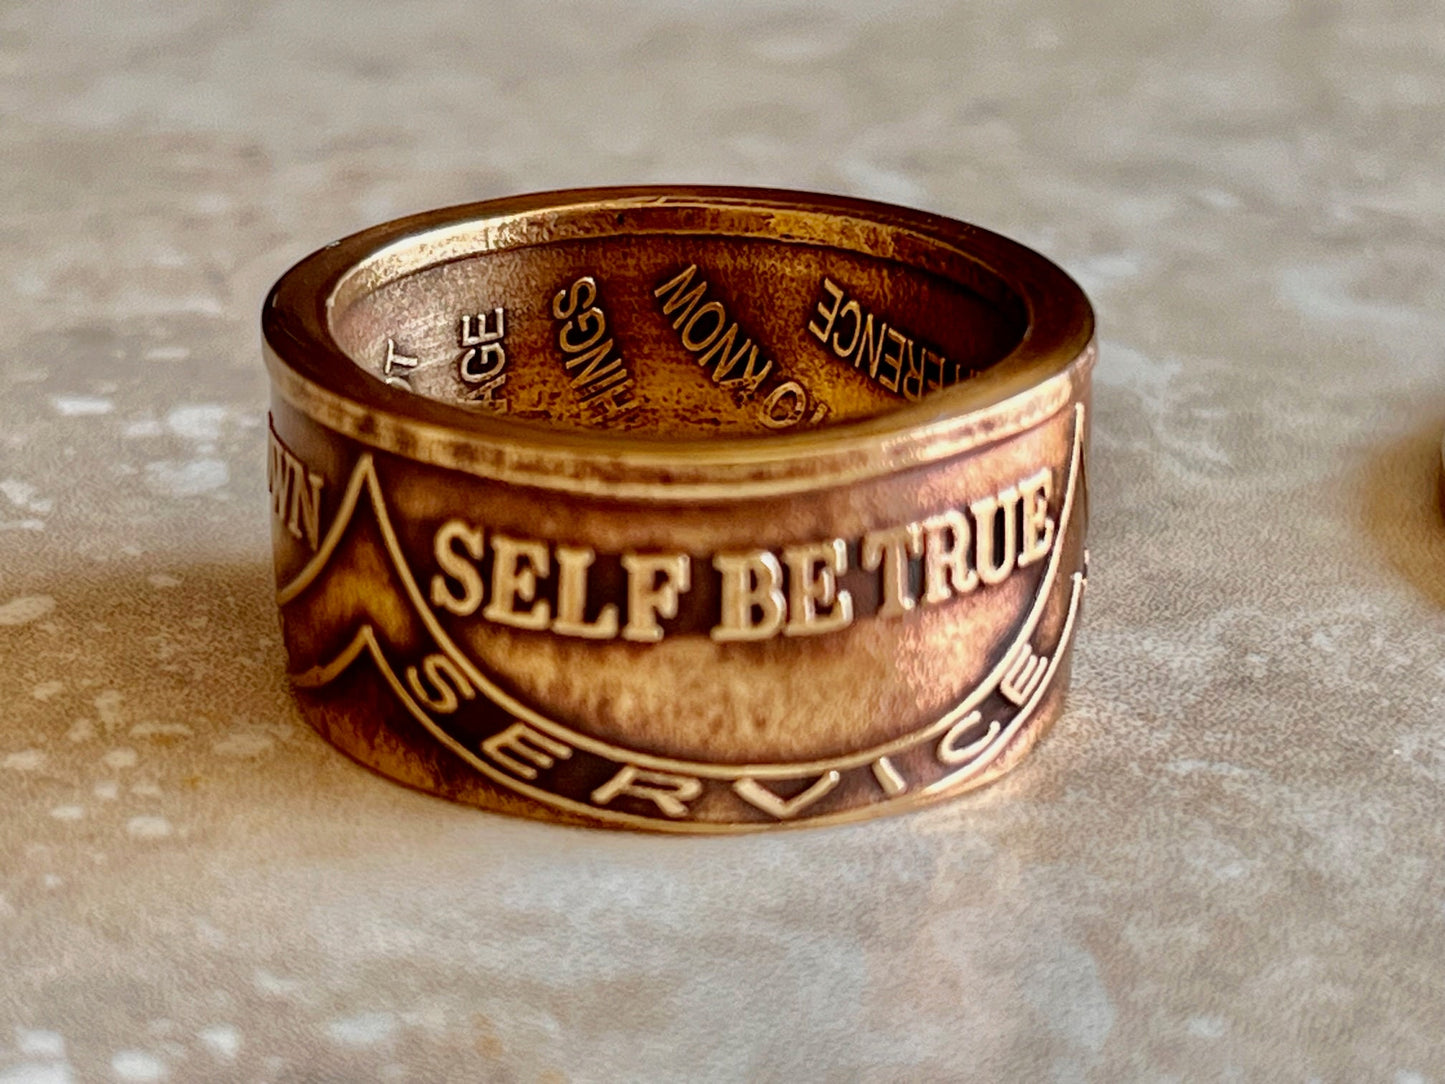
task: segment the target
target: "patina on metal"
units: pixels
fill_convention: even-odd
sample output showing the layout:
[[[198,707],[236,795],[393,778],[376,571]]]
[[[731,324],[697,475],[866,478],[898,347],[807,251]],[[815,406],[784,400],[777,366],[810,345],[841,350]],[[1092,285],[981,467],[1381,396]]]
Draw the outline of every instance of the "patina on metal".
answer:
[[[1014,765],[1060,714],[1085,582],[1085,472],[1094,319],[1081,289],[1045,258],[990,232],[923,212],[832,196],[726,188],[628,188],[548,193],[431,212],[360,233],[306,258],[279,280],[263,311],[264,352],[274,386],[268,467],[280,609],[293,682],[312,725],[352,757],[401,782],[488,809],[594,825],[711,833],[837,821],[913,807],[987,783]]]

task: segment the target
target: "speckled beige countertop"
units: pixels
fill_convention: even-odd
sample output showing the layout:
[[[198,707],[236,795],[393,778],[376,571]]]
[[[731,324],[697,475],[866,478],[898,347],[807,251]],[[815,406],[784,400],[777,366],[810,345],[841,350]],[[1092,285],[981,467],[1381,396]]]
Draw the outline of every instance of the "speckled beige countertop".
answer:
[[[1434,501],[1445,375],[1445,4],[947,2],[335,3],[11,1],[0,17],[0,1081],[1164,1081],[1445,1081],[1445,534]],[[265,288],[290,262],[329,239],[402,212],[529,189],[662,180],[814,187],[904,202],[977,221],[1036,245],[1079,276],[1100,310],[1090,601],[1069,709],[1053,736],[1006,783],[942,809],[855,827],[703,842],[590,833],[491,817],[394,787],[316,739],[288,699],[270,585],[257,313]]]

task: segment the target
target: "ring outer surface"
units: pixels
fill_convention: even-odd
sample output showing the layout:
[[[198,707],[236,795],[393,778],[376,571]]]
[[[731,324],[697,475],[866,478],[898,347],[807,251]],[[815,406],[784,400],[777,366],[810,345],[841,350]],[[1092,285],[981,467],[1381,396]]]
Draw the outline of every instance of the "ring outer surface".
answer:
[[[404,784],[495,811],[592,826],[716,834],[843,821],[917,807],[982,785],[1009,771],[1046,732],[1062,709],[1085,583],[1090,377],[1096,354],[1092,311],[1081,290],[1054,264],[1006,238],[936,215],[842,197],[759,189],[651,187],[543,193],[434,211],[369,229],[312,254],[282,276],[263,308],[263,350],[273,389],[268,459],[278,598],[292,681],[309,723],[351,757]],[[336,340],[337,313],[412,276],[553,244],[622,237],[642,263],[657,238],[766,241],[785,271],[790,247],[862,255],[885,268],[922,269],[1016,311],[1022,332],[1005,356],[961,382],[864,417],[739,437],[657,436],[516,419],[388,385]],[[648,351],[633,366],[689,364]],[[509,297],[512,327],[533,310]],[[515,353],[508,365],[554,363]]]

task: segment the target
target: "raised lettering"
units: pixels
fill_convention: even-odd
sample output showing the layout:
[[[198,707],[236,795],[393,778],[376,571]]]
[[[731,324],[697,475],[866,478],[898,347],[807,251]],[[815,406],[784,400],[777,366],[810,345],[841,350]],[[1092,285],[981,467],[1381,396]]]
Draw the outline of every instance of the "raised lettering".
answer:
[[[622,363],[619,358],[609,356],[615,340],[609,339],[584,353],[572,356],[564,361],[564,365],[573,375],[570,383],[573,388],[584,387],[598,380],[603,376],[620,368]]]
[[[1049,657],[1035,654],[1030,646],[1026,643],[1019,646],[999,686],[1001,694],[1018,706],[1023,706],[1037,689],[1047,675]]]
[[[882,530],[871,531],[863,537],[860,556],[862,567],[867,571],[881,570],[881,595],[880,616],[892,616],[908,612],[915,607],[916,602],[911,592],[909,578],[910,559],[916,559],[923,554],[923,532],[920,524],[915,523]]]
[[[872,764],[872,772],[880,787],[888,797],[893,797],[903,793],[907,790],[907,782],[888,756],[881,756]]]
[[[760,354],[760,349],[735,320],[730,320],[725,302],[708,298],[709,282],[699,277],[694,285],[696,264],[691,266],[654,289],[654,296],[661,299],[663,317],[672,317],[672,327],[679,332],[681,345],[695,356],[700,367],[711,367],[711,380],[720,387],[743,390],[750,396],[758,395],[764,382],[775,370],[773,362]],[[757,419],[768,428],[784,428],[797,424],[806,414],[809,404],[807,392],[796,381],[784,380],[759,407]],[[740,338],[743,344],[733,348]]]
[[[984,498],[972,503],[969,507],[975,522],[974,536],[976,553],[975,562],[978,577],[986,584],[995,585],[1007,579],[1014,569],[1017,552],[1017,512],[1020,496],[1018,488],[1011,486],[994,496]],[[1002,534],[1002,546],[998,545],[998,534]]]
[[[600,340],[606,329],[606,316],[599,308],[589,308],[574,319],[563,324],[558,333],[558,344],[565,353],[574,354],[590,349]],[[572,337],[572,331],[582,331],[586,338],[579,342]],[[582,330],[588,326],[592,327],[590,332]]]
[[[834,352],[841,358],[849,358],[857,348],[862,328],[862,309],[856,300],[850,300],[841,309],[839,319],[846,317],[851,317],[853,324],[852,336],[846,348],[841,345],[841,329],[834,334],[833,341]]]
[[[1052,495],[1052,471],[1046,467],[1018,484],[1023,513],[1022,533],[1017,563],[1018,567],[1024,568],[1046,557],[1052,548],[1055,532],[1055,525],[1048,512],[1048,503]]]
[[[708,285],[706,281],[701,281],[689,292],[687,288],[697,270],[696,265],[690,265],[683,272],[654,290],[654,296],[660,298],[665,294],[669,295],[662,303],[663,314],[667,316],[680,309],[680,313],[672,325],[675,329],[680,328],[687,319],[693,308],[706,292]]]
[[[759,407],[758,416],[763,425],[775,429],[788,428],[798,423],[806,412],[808,400],[807,393],[800,384],[793,380],[789,380],[775,387]]]
[[[791,819],[818,801],[836,787],[841,777],[837,770],[829,770],[807,788],[790,799],[785,800],[749,776],[734,781],[733,788],[737,795],[756,807],[780,820]]]
[[[979,577],[968,565],[971,533],[969,523],[964,514],[956,510],[950,510],[924,521],[924,597],[929,604],[937,604],[947,601],[954,593],[963,594],[973,591],[978,586]]]
[[[582,400],[586,405],[594,410],[598,420],[613,417],[638,407],[638,402],[630,397],[634,386],[632,379],[628,378],[608,386],[604,390],[593,393],[589,390],[589,395]]]
[[[768,639],[778,634],[786,617],[786,600],[781,590],[782,570],[776,557],[768,551],[760,550],[739,554],[719,554],[713,558],[713,566],[721,575],[721,621],[710,632],[711,639],[718,642],[749,641]]]
[[[629,554],[622,555],[621,563],[628,574],[627,601],[627,622],[622,632],[623,638],[635,642],[653,643],[662,640],[664,631],[658,619],[675,619],[678,613],[680,594],[691,588],[691,560],[687,554]]]
[[[433,606],[438,606],[458,616],[468,616],[475,612],[482,603],[484,590],[482,578],[476,563],[482,559],[484,548],[484,537],[481,529],[472,527],[460,520],[450,520],[438,529],[434,539],[434,556],[442,572],[433,576],[430,587],[430,600]],[[461,585],[461,594],[454,593],[447,577]]]
[[[922,370],[915,352],[915,342],[911,338],[904,340],[903,356],[905,364],[900,381],[899,390],[907,399],[916,401],[921,398],[924,392],[924,383]]]
[[[492,538],[493,566],[491,599],[482,615],[489,620],[519,628],[536,630],[545,629],[550,621],[550,608],[546,600],[536,601],[530,609],[523,611],[516,610],[516,602],[535,602],[537,591],[537,577],[548,575],[550,565],[547,545],[540,542],[515,539],[495,533]]]
[[[869,364],[869,377],[876,379],[887,326],[886,321],[880,321],[876,334],[874,317],[871,312],[866,314],[857,352],[853,359],[854,368],[860,368],[867,357]]]
[[[305,541],[313,552],[319,547],[321,493],[324,482],[322,476],[309,470],[272,432],[269,437],[267,471],[273,513],[294,538]]]
[[[553,317],[558,320],[568,320],[580,310],[589,309],[594,305],[597,296],[596,281],[592,276],[583,276],[572,283],[570,287],[560,291],[554,297],[552,307]]]
[[[729,360],[727,368],[723,369],[721,360],[714,370],[713,378],[721,387],[728,388],[740,387],[746,390],[750,395],[755,393],[761,383],[772,371],[773,365],[771,360],[764,359],[759,367],[759,353],[757,347],[749,342],[745,342],[744,346]],[[737,363],[746,350],[747,357],[742,366],[741,372],[737,373]],[[720,375],[725,372],[731,375],[724,377]]]
[[[887,390],[915,401],[928,392],[958,381],[957,366],[901,329],[876,316],[855,299],[847,297],[842,287],[825,278],[822,287],[830,300],[817,302],[816,311],[821,323],[815,317],[805,328],[837,357],[861,371],[866,366],[868,377]],[[954,374],[950,377],[945,374],[950,365]],[[930,381],[930,372],[937,375]]]
[[[430,690],[423,687],[416,666],[407,666],[405,675],[413,696],[425,707],[440,714],[450,714],[455,712],[460,704],[459,698],[470,700],[475,698],[476,692],[457,666],[450,658],[439,654],[430,654],[423,661],[421,669],[431,686]]]
[[[504,382],[505,378],[500,375],[506,363],[506,353],[502,341],[505,336],[505,309],[497,306],[492,313],[494,327],[489,329],[486,313],[462,316],[459,331],[459,345],[466,350],[458,362],[459,375],[464,382],[475,384]]]
[[[567,289],[554,295],[552,310],[555,317],[563,322],[557,332],[558,345],[563,354],[563,365],[571,377],[570,386],[577,391],[580,403],[593,412],[592,421],[603,422],[637,406],[631,396],[632,380],[623,357],[614,353],[615,339],[604,337],[607,327],[607,317],[600,304],[599,291],[595,277],[588,275],[578,279]]]
[[[519,721],[482,742],[480,748],[492,761],[522,779],[533,780],[538,777],[538,769],[547,770],[554,766],[556,761],[570,758],[573,749]],[[519,757],[530,763],[524,763]]]
[[[880,385],[896,394],[899,389],[899,383],[903,370],[903,358],[906,349],[911,354],[912,343],[894,327],[888,327],[886,331],[886,342],[881,351],[881,360],[892,364],[888,370],[880,367],[877,379]],[[889,353],[887,348],[890,344],[894,349],[895,353]]]
[[[558,572],[557,611],[551,630],[559,634],[592,639],[611,639],[618,634],[618,607],[613,603],[604,604],[595,621],[587,622],[585,616],[588,587],[588,570],[595,560],[595,551],[588,547],[571,547],[559,545],[554,549]]]
[[[964,763],[973,758],[990,744],[1001,729],[1001,725],[996,721],[991,722],[982,737],[966,745],[961,746],[957,743],[983,720],[980,712],[974,711],[951,727],[943,736],[936,750],[937,759],[945,765],[954,766]]]
[[[826,342],[837,318],[844,294],[843,289],[826,277],[822,281],[822,290],[832,297],[831,308],[823,301],[817,302],[816,313],[825,320],[821,325],[815,322],[810,322],[807,329],[821,342]]]
[[[924,346],[921,350],[921,368],[923,391],[939,390],[944,386],[944,367],[946,359],[937,353]]]
[[[393,339],[387,338],[387,351],[382,368],[382,375],[388,385],[410,390],[409,376],[419,365],[419,357],[402,354]]]
[[[689,812],[687,804],[701,795],[704,786],[699,779],[625,765],[614,777],[592,792],[592,801],[599,806],[607,806],[618,797],[627,796],[652,802],[665,815],[673,819],[683,818]]]
[[[843,539],[834,539],[827,542],[788,547],[783,550],[783,557],[789,569],[789,617],[783,633],[790,636],[821,634],[847,627],[853,620],[853,601],[849,591],[838,587],[838,576],[847,570],[847,549]]]
[[[487,407],[497,412],[508,412],[509,403],[506,397],[497,394],[508,378],[504,372],[486,381],[471,388],[467,396],[467,402]]]
[[[726,309],[719,301],[710,301],[693,312],[681,329],[681,340],[684,347],[691,352],[696,353],[704,350],[711,345],[720,333],[727,319]],[[704,334],[696,334],[695,330],[705,317],[711,317],[711,328]]]

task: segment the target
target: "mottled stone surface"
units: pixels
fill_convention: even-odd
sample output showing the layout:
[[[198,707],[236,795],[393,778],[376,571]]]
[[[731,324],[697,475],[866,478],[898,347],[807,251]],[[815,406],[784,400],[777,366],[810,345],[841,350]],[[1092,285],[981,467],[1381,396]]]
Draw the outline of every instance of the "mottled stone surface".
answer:
[[[588,3],[20,2],[0,13],[0,1081],[727,1080],[1440,1080],[1445,1072],[1445,532],[1433,502],[1445,393],[1445,13],[1441,3],[866,3],[861,0]],[[270,594],[257,314],[265,287],[294,259],[329,239],[394,214],[526,189],[661,180],[779,184],[883,197],[975,220],[1043,248],[1087,285],[1102,317],[1092,485],[1094,574],[1070,709],[1051,739],[1007,783],[943,809],[857,827],[705,842],[585,833],[489,817],[386,784],[320,743],[289,702]]]

